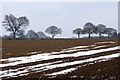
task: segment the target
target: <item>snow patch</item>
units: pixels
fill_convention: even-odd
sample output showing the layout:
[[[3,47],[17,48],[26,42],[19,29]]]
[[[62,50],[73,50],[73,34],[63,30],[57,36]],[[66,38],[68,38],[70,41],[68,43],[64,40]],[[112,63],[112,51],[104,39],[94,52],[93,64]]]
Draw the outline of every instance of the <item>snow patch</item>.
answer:
[[[71,69],[67,69],[59,72],[55,72],[50,74],[45,74],[49,76],[55,75],[64,74],[65,74],[69,72],[73,71],[77,68],[69,68]]]
[[[28,63],[33,62],[45,60],[48,60],[58,58],[72,57],[77,57],[82,56],[95,54],[108,51],[116,50],[119,48],[117,47],[113,47],[111,48],[104,49],[94,50],[86,51],[82,52],[78,52],[71,54],[63,54],[55,55],[51,55],[51,53],[46,53],[34,55],[27,57],[20,57],[12,58],[4,59],[0,60],[1,61],[9,60],[8,61],[12,63],[4,64],[0,64],[0,67],[14,66],[20,64]]]

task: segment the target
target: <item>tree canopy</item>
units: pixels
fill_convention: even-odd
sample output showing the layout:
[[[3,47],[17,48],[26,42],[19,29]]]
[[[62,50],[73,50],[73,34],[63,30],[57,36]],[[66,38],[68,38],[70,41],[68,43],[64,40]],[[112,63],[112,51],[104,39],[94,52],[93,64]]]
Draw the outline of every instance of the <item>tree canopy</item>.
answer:
[[[80,34],[82,34],[82,29],[80,28],[75,28],[77,29],[73,30],[73,34],[77,34],[78,36],[78,38],[80,38]]]
[[[90,38],[92,33],[94,33],[94,31],[95,25],[92,23],[89,22],[87,23],[82,27],[84,27],[83,30],[84,35],[85,34],[89,34],[89,38]]]
[[[56,34],[61,34],[62,32],[61,28],[59,28],[55,26],[51,26],[47,28],[45,32],[52,35],[52,38],[54,38],[54,36],[58,35]]]
[[[99,32],[99,36],[101,39],[101,34],[105,33],[106,27],[106,26],[102,24],[98,24],[97,26],[97,30],[96,30],[98,34]]]
[[[3,25],[7,31],[11,32],[13,34],[13,38],[16,39],[16,35],[20,30],[24,30],[29,24],[29,21],[26,16],[20,17],[18,18],[11,14],[7,15],[5,15],[4,20],[2,23],[3,23]]]

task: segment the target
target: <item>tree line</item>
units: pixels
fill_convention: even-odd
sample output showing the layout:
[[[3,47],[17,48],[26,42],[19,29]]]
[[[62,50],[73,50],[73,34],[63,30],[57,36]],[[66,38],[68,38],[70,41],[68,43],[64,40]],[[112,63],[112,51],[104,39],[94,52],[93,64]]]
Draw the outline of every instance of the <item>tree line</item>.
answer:
[[[18,17],[18,18],[13,15],[14,14],[8,14],[10,15],[5,15],[4,20],[2,23],[4,28],[7,29],[5,30],[10,32],[10,34],[9,35],[5,35],[1,37],[4,39],[39,39],[54,38],[57,34],[61,34],[62,33],[62,29],[55,26],[51,26],[46,29],[45,31],[46,33],[51,35],[51,37],[45,35],[42,31],[36,32],[34,30],[30,30],[26,33],[28,34],[25,34],[25,29],[30,26],[29,25],[30,22],[26,16]],[[94,34],[98,34],[99,36],[99,38],[105,37],[104,34],[109,35],[107,36],[108,38],[113,37],[120,37],[120,33],[117,34],[117,30],[113,28],[108,28],[104,25],[102,24],[98,24],[97,26],[90,22],[86,23],[83,27],[83,29],[79,28],[75,28],[77,29],[73,30],[73,34],[77,34],[77,35],[79,39],[81,35],[88,34],[88,38],[89,38],[93,37],[90,35]]]
[[[102,24],[98,24],[97,26],[90,22],[86,23],[83,27],[83,29],[79,28],[75,28],[77,29],[73,30],[73,33],[78,35],[78,38],[80,38],[80,35],[83,34],[88,34],[89,35],[88,38],[91,38],[91,34],[98,34],[100,39],[103,35],[101,34],[105,34],[108,35],[108,39],[109,38],[113,36],[116,37],[117,35],[117,30],[113,28],[108,28],[104,25]]]

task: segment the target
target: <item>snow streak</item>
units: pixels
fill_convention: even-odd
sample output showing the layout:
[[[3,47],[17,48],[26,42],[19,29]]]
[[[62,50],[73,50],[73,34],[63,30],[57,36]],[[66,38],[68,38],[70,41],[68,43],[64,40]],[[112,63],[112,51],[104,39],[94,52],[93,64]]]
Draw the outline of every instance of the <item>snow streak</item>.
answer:
[[[80,46],[64,49],[60,50],[62,51],[57,52],[45,53],[40,53],[39,55],[37,52],[31,53],[31,55],[30,56],[14,57],[6,59],[2,59],[0,60],[0,64],[0,68],[8,68],[4,70],[1,70],[0,73],[0,78],[7,78],[21,76],[29,75],[32,72],[36,72],[34,73],[40,72],[42,73],[43,71],[47,71],[60,68],[64,68],[64,70],[53,71],[53,72],[45,74],[43,75],[50,76],[54,76],[62,74],[67,74],[69,72],[76,70],[77,66],[73,68],[65,68],[63,67],[78,65],[78,64],[80,65],[84,63],[89,64],[94,64],[94,61],[100,62],[102,61],[106,61],[113,58],[120,57],[118,56],[119,52],[117,53],[109,54],[96,57],[92,57],[81,60],[77,60],[67,61],[61,59],[65,58],[67,59],[71,58],[75,58],[74,59],[79,57],[80,58],[84,56],[84,57],[93,55],[93,54],[95,55],[109,51],[119,50],[119,48],[120,46],[118,46],[105,48],[103,48],[108,46],[106,45],[98,45],[96,44],[101,44],[108,43],[113,44],[116,42],[99,42],[93,45],[87,46]],[[25,66],[21,67],[16,66],[19,65],[23,64],[21,65],[32,63],[46,61],[44,60],[48,60],[47,62],[44,62],[40,64],[30,65]],[[7,63],[2,64],[1,62],[3,62],[3,61]],[[90,46],[92,46],[92,49],[90,49]],[[50,61],[49,63],[49,59],[54,61]],[[9,68],[10,67],[15,67],[13,68]],[[55,60],[57,59],[59,58],[59,60]],[[37,53],[38,54],[35,54],[33,53]],[[32,55],[33,54],[35,55]]]

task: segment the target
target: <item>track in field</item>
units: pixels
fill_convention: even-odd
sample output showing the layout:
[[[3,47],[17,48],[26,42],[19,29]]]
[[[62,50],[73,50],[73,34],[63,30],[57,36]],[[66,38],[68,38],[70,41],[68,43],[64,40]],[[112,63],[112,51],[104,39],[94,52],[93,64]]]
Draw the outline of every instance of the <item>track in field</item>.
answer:
[[[120,57],[117,55],[120,53],[119,46],[113,44],[116,44],[116,42],[98,42],[92,45],[86,46],[78,46],[70,48],[64,49],[58,52],[44,53],[32,52],[30,56],[13,57],[11,58],[5,59],[1,59],[0,62],[0,67],[2,70],[0,72],[0,78],[8,78],[21,76],[25,76],[33,74],[35,74],[39,73],[39,77],[46,76],[52,78],[50,77],[55,77],[62,74],[66,74],[71,72],[77,70],[77,68],[83,66],[87,66],[89,64],[94,64],[98,62],[107,61],[116,58]]]

